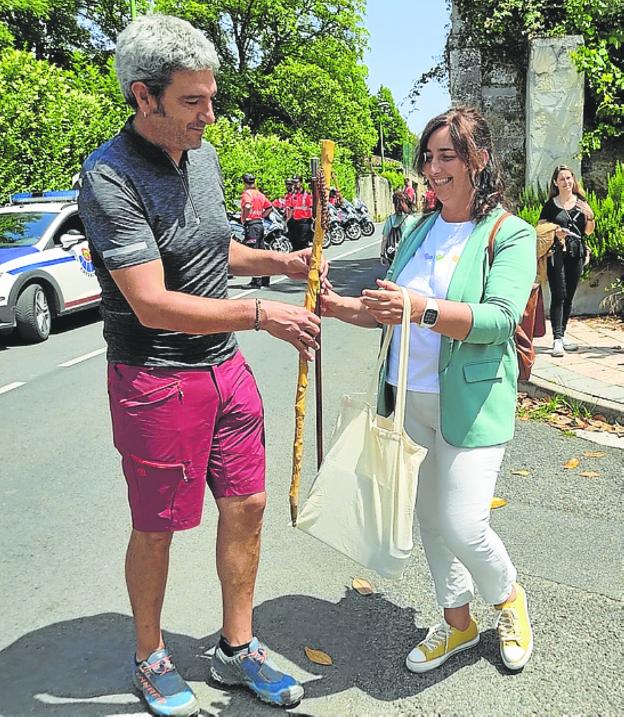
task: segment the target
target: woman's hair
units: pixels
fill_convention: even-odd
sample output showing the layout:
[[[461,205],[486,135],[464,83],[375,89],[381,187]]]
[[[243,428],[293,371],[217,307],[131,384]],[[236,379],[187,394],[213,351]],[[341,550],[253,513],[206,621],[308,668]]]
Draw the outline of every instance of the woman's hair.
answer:
[[[210,70],[215,73],[219,67],[219,61],[213,44],[197,29],[185,20],[167,15],[153,14],[139,17],[128,25],[118,36],[115,55],[116,71],[123,95],[130,106],[136,110],[137,103],[131,89],[132,84],[137,81],[144,82],[152,95],[159,100],[175,72],[187,70],[195,71]]]
[[[549,184],[548,199],[550,199],[559,194],[559,189],[556,183],[560,172],[565,171],[569,171],[573,178],[573,187],[572,192],[585,201],[586,199],[584,192],[580,187],[573,171],[569,166],[561,164],[555,167],[551,180]]]
[[[461,106],[449,110],[435,117],[428,122],[421,136],[417,161],[417,170],[422,175],[425,162],[428,143],[432,134],[440,128],[448,127],[454,149],[470,170],[470,177],[475,190],[470,213],[473,220],[480,220],[504,200],[505,186],[496,157],[494,155],[490,129],[483,115],[476,108]],[[483,160],[482,151],[488,151],[488,160],[484,168],[480,169]],[[438,199],[438,207],[442,206]]]
[[[411,203],[408,196],[404,192],[400,190],[395,190],[392,196],[392,199],[394,207],[396,213],[403,213],[407,214],[411,212]]]

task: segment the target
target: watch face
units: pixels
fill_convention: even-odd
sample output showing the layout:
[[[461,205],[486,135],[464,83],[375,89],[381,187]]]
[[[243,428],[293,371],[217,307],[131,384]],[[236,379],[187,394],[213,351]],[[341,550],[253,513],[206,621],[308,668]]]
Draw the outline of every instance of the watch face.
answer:
[[[422,323],[428,325],[433,325],[436,323],[438,315],[438,311],[432,308],[425,310],[422,319]]]

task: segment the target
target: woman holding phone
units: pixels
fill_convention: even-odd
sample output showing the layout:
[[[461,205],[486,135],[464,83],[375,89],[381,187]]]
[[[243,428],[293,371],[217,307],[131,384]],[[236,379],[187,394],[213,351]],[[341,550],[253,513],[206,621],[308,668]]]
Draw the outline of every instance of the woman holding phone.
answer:
[[[590,261],[590,253],[586,243],[586,237],[592,234],[595,228],[595,217],[571,169],[565,165],[558,165],[554,170],[549,187],[549,196],[541,212],[540,219],[556,224],[560,227],[555,231],[556,240],[547,265],[547,274],[551,294],[550,317],[554,339],[552,356],[561,357],[568,351],[577,351],[577,345],[566,339],[565,333],[575,292],[584,267]]]

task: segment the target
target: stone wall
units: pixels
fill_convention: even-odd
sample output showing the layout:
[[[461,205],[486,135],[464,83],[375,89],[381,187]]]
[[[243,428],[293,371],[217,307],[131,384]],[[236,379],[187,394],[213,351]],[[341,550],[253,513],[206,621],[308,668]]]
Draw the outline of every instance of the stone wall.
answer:
[[[569,54],[582,44],[582,38],[576,35],[556,38],[541,38],[531,41],[526,90],[526,186],[547,187],[554,168],[559,164],[567,164],[578,177],[581,169],[578,151],[583,131],[584,78],[575,67]]]
[[[370,214],[374,221],[382,221],[393,212],[392,194],[389,182],[384,178],[377,175],[366,175],[357,178],[357,196],[367,205]]]
[[[477,107],[484,113],[492,131],[494,147],[501,163],[510,196],[516,197],[523,187],[525,178],[525,101],[524,97],[526,60],[516,57],[514,62],[506,62],[495,56],[482,53],[480,49],[470,45],[470,38],[453,2],[452,19],[452,28],[449,40],[450,94],[453,106],[464,104]]]
[[[591,153],[588,158],[584,158],[582,162],[582,171],[584,187],[601,195],[605,195],[607,188],[607,179],[615,170],[617,161],[624,163],[624,140],[620,137],[603,140],[601,149]]]

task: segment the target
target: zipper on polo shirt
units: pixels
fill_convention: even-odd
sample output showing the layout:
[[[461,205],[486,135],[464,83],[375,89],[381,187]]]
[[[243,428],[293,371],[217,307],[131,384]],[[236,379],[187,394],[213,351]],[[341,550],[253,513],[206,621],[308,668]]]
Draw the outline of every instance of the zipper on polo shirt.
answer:
[[[199,215],[192,197],[186,176],[185,174],[173,160],[166,151],[165,153],[177,174],[180,178],[185,191],[187,197],[191,205],[195,218],[195,222],[198,226],[201,222],[201,219]]]

